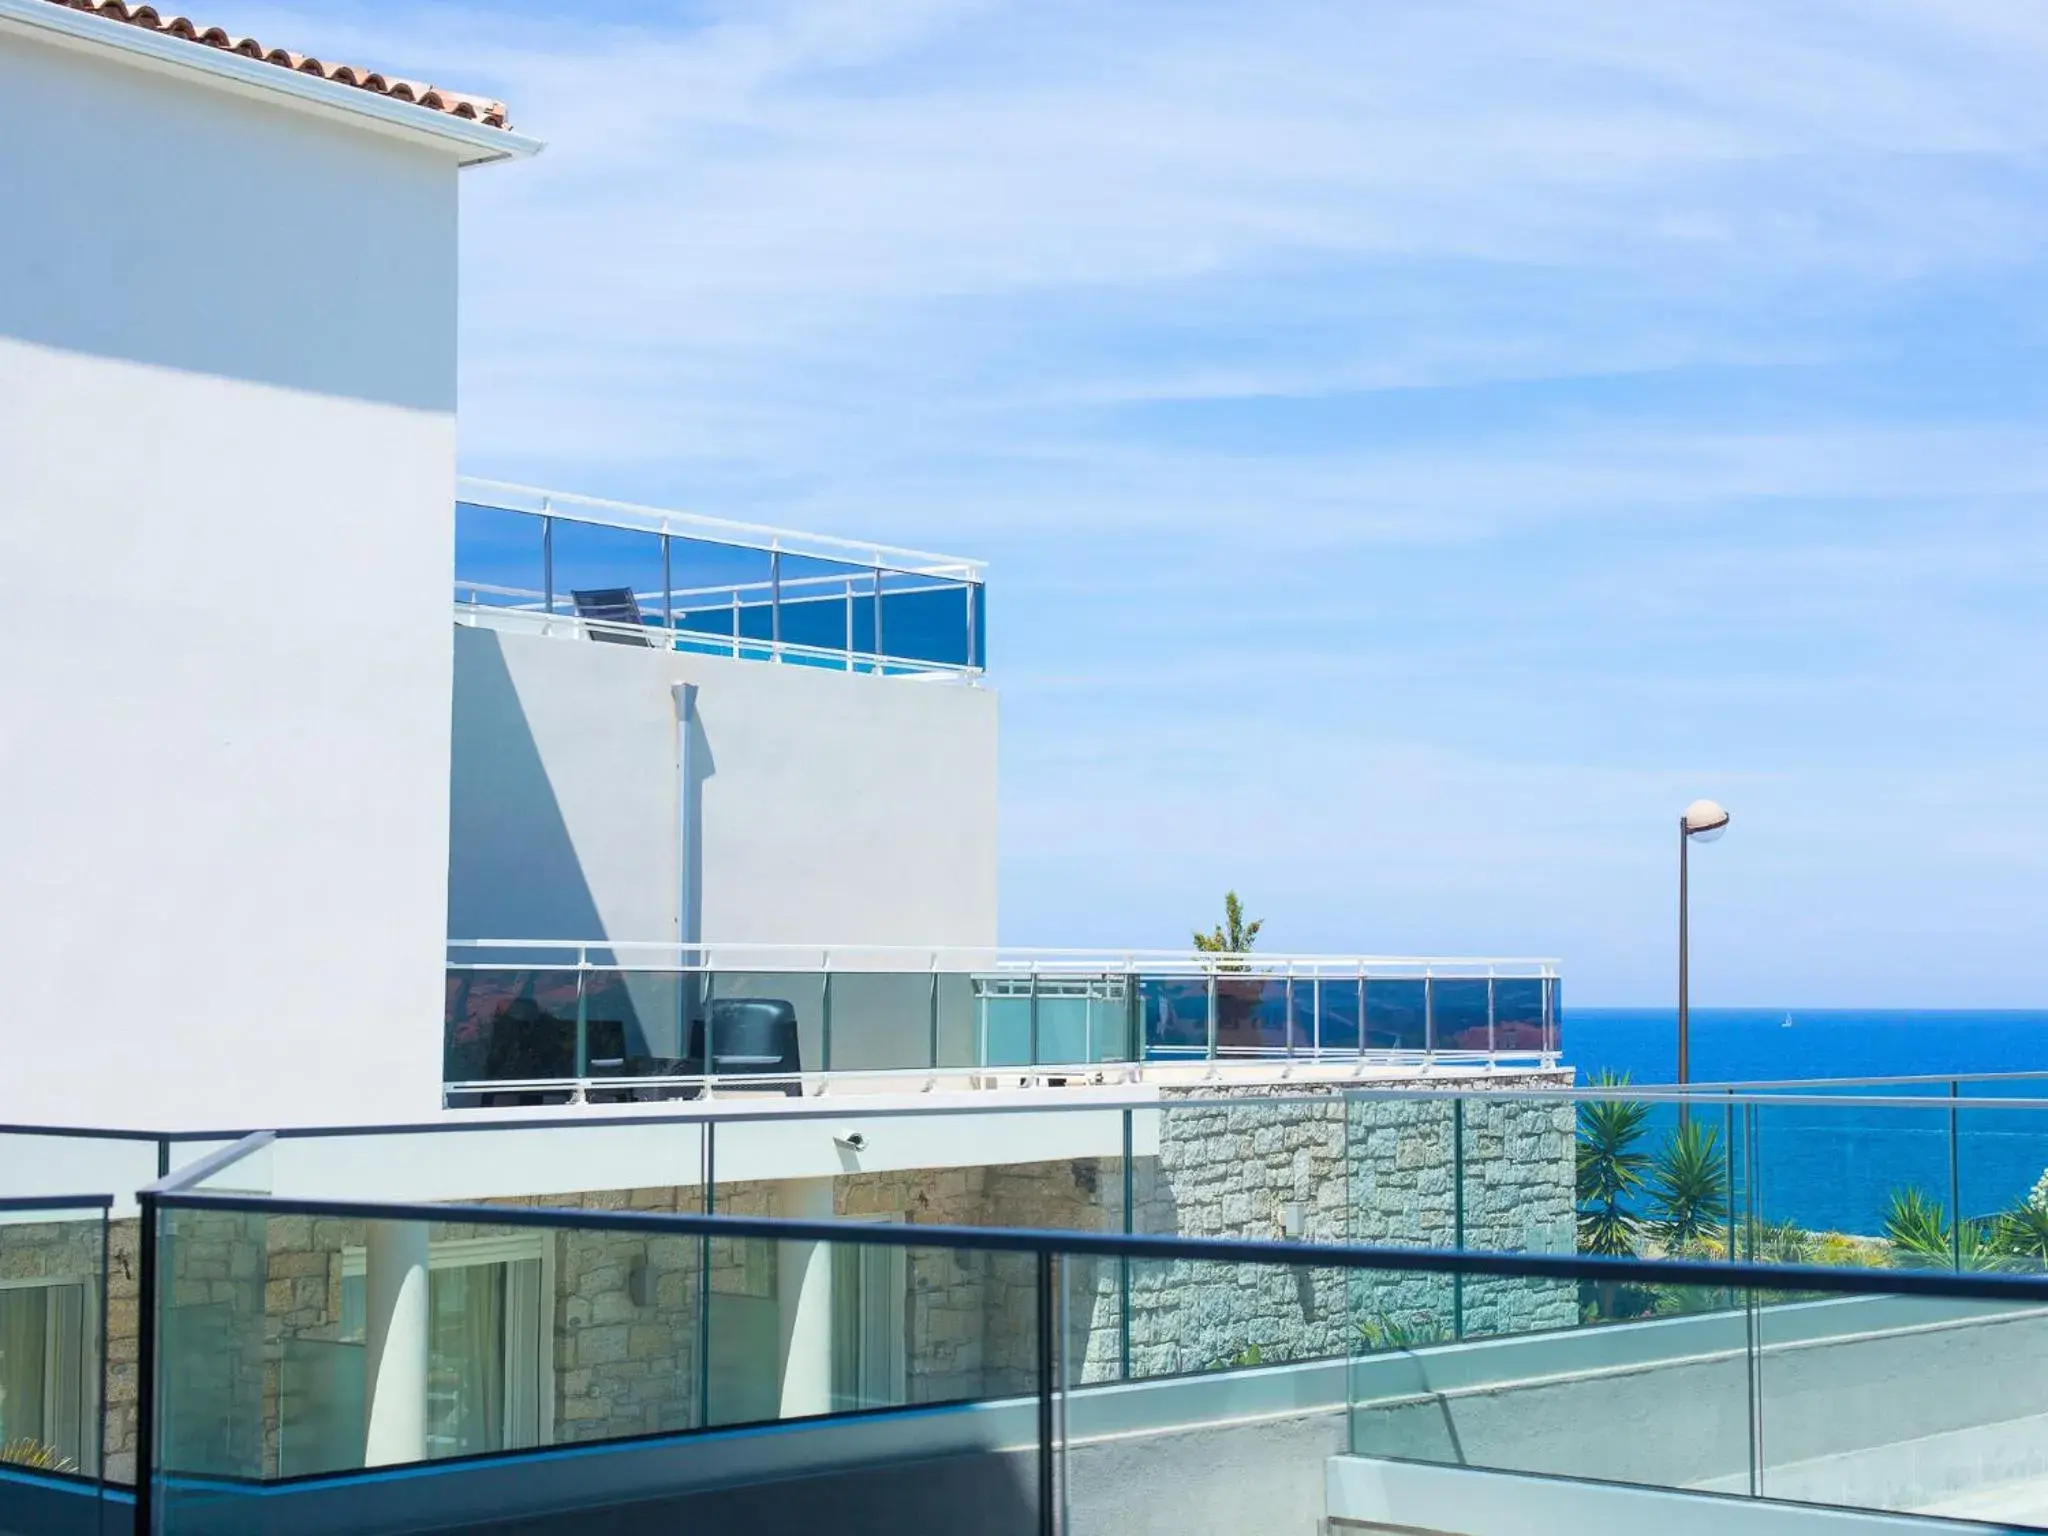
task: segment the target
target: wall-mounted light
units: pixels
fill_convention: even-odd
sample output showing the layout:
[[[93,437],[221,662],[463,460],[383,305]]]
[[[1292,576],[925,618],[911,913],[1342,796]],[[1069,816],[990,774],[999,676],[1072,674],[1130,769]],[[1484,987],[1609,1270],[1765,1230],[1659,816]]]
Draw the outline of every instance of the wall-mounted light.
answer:
[[[857,1153],[865,1149],[867,1142],[865,1134],[857,1130],[843,1130],[834,1134],[835,1144],[846,1149]]]

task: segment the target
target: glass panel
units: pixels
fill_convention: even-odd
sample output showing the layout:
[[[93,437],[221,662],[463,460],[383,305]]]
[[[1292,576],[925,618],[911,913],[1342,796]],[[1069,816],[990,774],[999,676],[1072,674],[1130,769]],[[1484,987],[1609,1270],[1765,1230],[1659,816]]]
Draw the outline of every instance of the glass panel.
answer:
[[[157,1316],[158,1365],[154,1480],[161,1530],[176,1536],[218,1530],[226,1505],[240,1498],[240,1488],[275,1471],[275,1439],[266,1434],[265,1345],[268,1218],[263,1215],[168,1207],[159,1216]],[[296,1301],[299,1287],[287,1286]]]
[[[883,574],[883,642],[885,655],[961,667],[968,664],[969,587],[961,582],[891,570]]]
[[[1423,980],[1368,978],[1365,985],[1364,1010],[1367,1051],[1421,1052],[1428,1049],[1428,1023],[1426,984]]]
[[[976,1061],[989,1066],[1027,1066],[1033,1064],[1033,1032],[1035,980],[1029,977],[992,977],[975,979],[978,1045]]]
[[[1543,1096],[1467,1094],[1456,1105],[1463,1141],[1459,1169],[1462,1185],[1458,1246],[1464,1249],[1516,1253],[1571,1254],[1576,1250],[1575,1109],[1570,1101]],[[1580,1286],[1574,1282],[1472,1275],[1459,1284],[1455,1335],[1467,1339],[1571,1328],[1580,1322]],[[1725,1218],[1725,1199],[1717,1212]]]
[[[1484,1052],[1492,1049],[1489,1025],[1489,983],[1483,979],[1461,978],[1434,978],[1429,982],[1431,1019],[1434,1033],[1434,1048],[1440,1051]]]
[[[1741,1311],[1725,1311],[1727,1293],[1719,1288],[1671,1288],[1667,1300],[1674,1312],[1620,1334],[1567,1330],[1502,1340],[1477,1349],[1426,1334],[1400,1338],[1352,1362],[1351,1450],[1358,1455],[1485,1469],[1719,1492],[1748,1492],[1751,1445],[1747,1322]],[[1393,1274],[1375,1277],[1383,1286],[1398,1283]]]
[[[1750,1106],[1752,1166],[1746,1214],[1754,1257],[1761,1262],[1814,1262],[1860,1266],[1892,1260],[1920,1267],[1952,1267],[1956,1242],[1975,1250],[1980,1225],[1967,1222],[1959,1239],[1954,1223],[1955,1193],[1951,1186],[1950,1121],[1945,1104],[1937,1101],[1922,1107],[1840,1103],[1761,1103]]]
[[[1358,1093],[1347,1098],[1344,1115],[1345,1146],[1343,1239],[1355,1244],[1441,1248],[1459,1247],[1457,1105],[1451,1099],[1387,1098]],[[1356,1272],[1348,1277],[1347,1296],[1354,1353],[1408,1348],[1459,1336],[1460,1283],[1452,1276],[1417,1272],[1389,1273]]]
[[[1133,987],[1130,979],[1121,975],[1086,976],[1044,975],[1037,977],[977,977],[976,1005],[985,1063],[992,1065],[1116,1063],[1129,1059]]]
[[[579,973],[574,970],[517,969],[465,970],[448,971],[444,1034],[444,1082],[504,1081],[571,1078],[575,1075]],[[538,1096],[489,1095],[483,1102],[538,1102]]]
[[[35,1526],[15,1522],[15,1489],[8,1474],[37,1475],[58,1479],[96,1480],[100,1472],[101,1419],[100,1366],[103,1350],[100,1309],[107,1227],[101,1212],[74,1210],[10,1210],[0,1203],[0,1528],[29,1530]],[[132,1412],[116,1423],[117,1435],[132,1424]],[[22,1522],[38,1518],[23,1509]]]
[[[1136,979],[1144,1047],[1146,1059],[1205,1058],[1209,1050],[1209,982],[1203,977],[1142,977]]]
[[[2023,1270],[2048,1270],[2048,1114],[2041,1108],[2004,1109],[1972,1106],[1967,1098],[1954,1105],[1957,1194],[1966,1229],[1982,1234],[1979,1245],[1996,1247],[2004,1267]]]
[[[1361,1020],[1359,980],[1348,978],[1318,978],[1311,982],[1296,981],[1295,994],[1294,1036],[1297,1049],[1319,1049],[1322,1053],[1354,1054],[1359,1050]]]
[[[344,1293],[354,1304],[354,1340],[286,1336],[280,1339],[278,1461],[280,1477],[353,1470],[363,1466],[365,1362],[361,1338],[361,1284],[344,1281]],[[344,1306],[344,1332],[349,1320]]]
[[[1552,1054],[1561,1053],[1563,1046],[1563,1011],[1561,978],[1553,978],[1546,980],[1545,1051]]]
[[[904,1069],[922,1071],[933,1063],[932,1037],[935,976],[930,972],[882,973],[840,971],[829,974],[832,1031],[830,1067],[836,1071]]]
[[[959,973],[942,973],[938,979],[938,1009],[939,1017],[938,1062],[939,1066],[967,1066],[979,1064],[984,1058],[979,1053],[982,979]]]
[[[773,556],[767,551],[671,535],[669,546],[674,620],[679,632],[678,649],[705,651],[713,654],[766,656],[766,647],[752,648],[741,645],[743,639],[768,640],[773,628]]]
[[[827,1016],[826,978],[822,972],[744,972],[719,970],[710,976],[707,1020],[692,1022],[692,1042],[685,1065],[690,1072],[703,1071],[703,1023],[709,1024],[721,1078],[781,1078],[772,1085],[788,1093],[799,1087],[787,1075],[792,1072],[826,1070],[828,1063],[825,1035]]]
[[[1540,978],[1503,978],[1493,980],[1494,1049],[1501,1052],[1542,1052],[1546,1047],[1544,981]]]
[[[872,569],[808,556],[786,554],[781,557],[781,630],[786,660],[799,661],[808,658],[843,667],[848,648],[864,651],[872,647],[872,602],[860,600],[872,592]]]
[[[1281,977],[1219,976],[1215,984],[1218,1054],[1224,1057],[1284,1053],[1288,1048],[1289,982]]]
[[[457,601],[487,606],[544,610],[543,518],[528,514],[461,501],[456,504],[455,587]]]
[[[655,533],[555,518],[552,527],[552,562],[556,610],[573,614],[598,626],[590,637],[659,645],[659,637],[641,636],[642,630],[663,625],[661,536]]]
[[[2048,1375],[2019,1363],[2036,1361],[2048,1339],[2048,1318],[2039,1307],[1947,1299],[1870,1296],[1778,1300],[1759,1309],[1757,1381],[1762,1497],[2035,1526],[2048,1516],[2041,1489],[2045,1467],[2039,1428],[2048,1412]]]

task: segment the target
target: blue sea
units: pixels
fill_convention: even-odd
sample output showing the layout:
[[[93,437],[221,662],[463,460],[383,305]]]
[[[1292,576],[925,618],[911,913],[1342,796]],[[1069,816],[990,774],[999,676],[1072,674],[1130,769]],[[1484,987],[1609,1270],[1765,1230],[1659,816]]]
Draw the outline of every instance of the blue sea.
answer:
[[[1912,1098],[1925,1104],[1879,1108],[1852,1104],[1771,1104],[1755,1110],[1755,1175],[1762,1215],[1816,1229],[1876,1234],[1891,1190],[1914,1185],[1947,1208],[1984,1216],[2023,1200],[2048,1169],[2048,1074],[2033,1082],[1960,1084],[1953,1112],[1948,1082],[1881,1089],[1846,1087],[1825,1092],[1832,1097]],[[2048,1071],[2048,1011],[1695,1009],[1691,1018],[1691,1076],[1695,1082],[1744,1082]],[[1644,1085],[1675,1080],[1675,1010],[1573,1008],[1565,1014],[1564,1054],[1585,1082],[1605,1068]],[[1971,1109],[1968,1101],[1990,1098],[2041,1100],[2040,1109]],[[1660,1111],[1653,1145],[1670,1114]]]

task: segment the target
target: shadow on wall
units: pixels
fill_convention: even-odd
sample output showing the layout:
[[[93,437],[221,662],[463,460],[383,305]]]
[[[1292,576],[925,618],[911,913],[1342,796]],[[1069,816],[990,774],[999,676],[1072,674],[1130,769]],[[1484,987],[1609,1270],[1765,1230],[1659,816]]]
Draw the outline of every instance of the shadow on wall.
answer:
[[[570,832],[495,631],[458,628],[456,636],[452,729],[448,930],[451,938],[607,937]]]
[[[448,931],[452,939],[645,939],[669,937],[636,924],[632,932],[614,936],[601,908],[573,829],[496,631],[457,627],[452,727]],[[660,972],[589,973],[589,1013],[574,973],[467,972],[451,981],[446,1019],[453,1033],[494,1043],[489,1071],[458,1050],[448,1060],[459,1081],[473,1076],[546,1077],[569,1075],[561,1061],[581,1006],[588,1012],[593,1055],[674,1058],[684,1055],[699,1001],[692,986]],[[697,939],[702,900],[702,790],[716,767],[702,723],[693,710],[687,728],[688,790],[684,801],[683,878],[664,836],[644,848],[627,887],[643,904],[665,890],[673,901],[688,898],[683,933]],[[596,734],[566,760],[593,787],[604,788],[606,742],[601,721],[587,727]],[[585,827],[584,834],[616,853],[617,829]],[[505,953],[503,962],[562,961],[562,955]],[[673,785],[675,767],[657,771]],[[558,724],[555,749],[565,744]]]

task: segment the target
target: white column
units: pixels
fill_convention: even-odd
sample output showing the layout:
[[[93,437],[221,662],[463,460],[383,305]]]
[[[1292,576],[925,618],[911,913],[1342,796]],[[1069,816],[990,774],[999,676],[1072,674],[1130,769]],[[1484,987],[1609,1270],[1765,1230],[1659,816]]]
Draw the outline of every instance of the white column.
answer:
[[[427,1225],[412,1221],[370,1221],[366,1233],[366,1324],[365,1465],[374,1466],[415,1462],[425,1459],[429,1310],[429,1250]]]
[[[831,1410],[833,1340],[832,1319],[832,1244],[813,1242],[783,1242],[778,1251],[778,1303],[781,1349],[780,1415],[785,1418],[822,1414]],[[782,1181],[777,1190],[777,1214],[785,1218],[820,1221],[834,1217],[833,1181],[830,1177]]]

